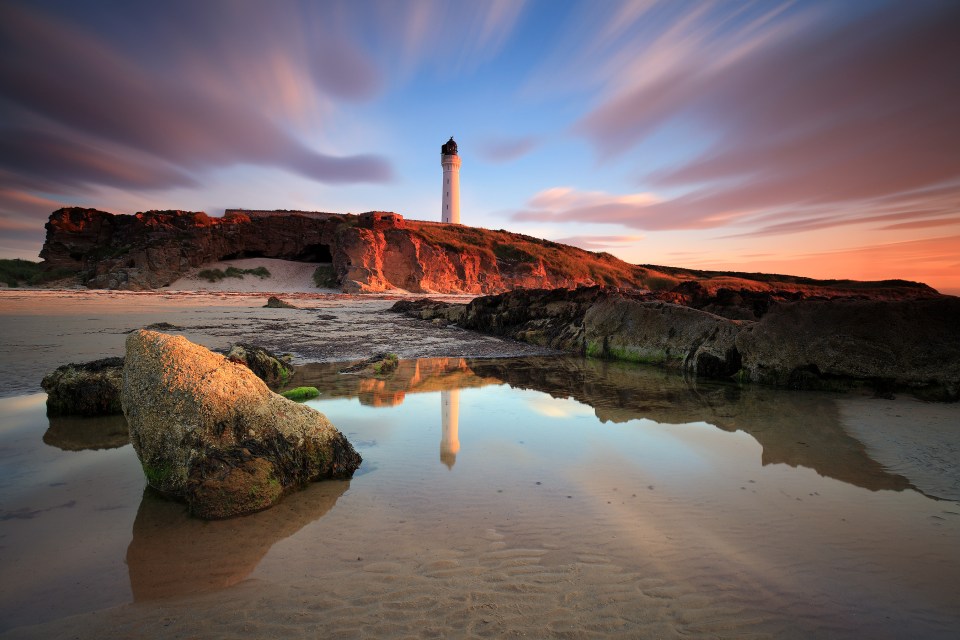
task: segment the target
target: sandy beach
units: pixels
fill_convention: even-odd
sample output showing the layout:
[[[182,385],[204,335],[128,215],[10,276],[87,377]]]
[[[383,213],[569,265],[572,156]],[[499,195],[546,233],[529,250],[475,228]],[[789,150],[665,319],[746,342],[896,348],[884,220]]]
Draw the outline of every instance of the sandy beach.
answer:
[[[471,379],[460,358],[540,354],[537,348],[387,312],[402,295],[352,296],[329,292],[286,291],[279,294],[301,309],[263,309],[269,290],[174,290],[155,292],[0,290],[0,390],[12,476],[26,488],[7,499],[0,525],[6,550],[23,549],[14,557],[3,551],[4,638],[167,638],[282,637],[303,638],[542,637],[571,638],[866,637],[949,637],[960,610],[956,546],[960,541],[956,463],[943,453],[957,450],[958,405],[810,394],[809,411],[770,422],[794,430],[777,438],[791,457],[777,461],[747,432],[721,430],[705,422],[661,425],[638,414],[607,422],[598,409],[566,397],[510,388],[495,378]],[[50,433],[63,427],[45,418],[39,378],[60,364],[122,354],[124,338],[133,329],[161,322],[213,349],[244,341],[293,354],[296,364],[356,360],[387,350],[406,358],[440,357],[416,364],[416,387],[399,393],[382,388],[383,402],[363,399],[372,389],[361,380],[357,397],[327,395],[314,402],[355,443],[366,461],[352,481],[317,483],[265,513],[211,524],[188,518],[182,506],[150,495],[131,447],[86,450]],[[836,415],[849,436],[910,489],[873,490],[821,475],[803,464],[802,448],[817,444],[803,429],[803,419]],[[451,464],[449,424],[440,407],[450,388],[458,393],[459,451]],[[613,387],[611,399],[636,397],[640,387]],[[293,268],[285,286],[309,273]]]
[[[359,360],[380,353],[393,352],[404,358],[448,356],[493,357],[542,354],[550,352],[524,343],[487,336],[453,327],[437,326],[387,311],[398,300],[411,296],[400,294],[355,296],[329,292],[198,290],[179,290],[156,292],[132,292],[81,290],[34,290],[0,289],[0,348],[4,362],[0,375],[0,395],[39,391],[41,377],[62,364],[123,355],[126,335],[133,330],[164,322],[176,328],[165,331],[180,334],[211,349],[225,349],[241,341],[256,344],[278,353],[292,353],[294,363]],[[272,293],[300,308],[296,309],[263,308]],[[435,296],[439,299],[470,300],[469,296]],[[240,284],[261,284],[248,275]],[[273,282],[276,287],[291,284],[290,280]],[[220,282],[221,288],[238,285]]]

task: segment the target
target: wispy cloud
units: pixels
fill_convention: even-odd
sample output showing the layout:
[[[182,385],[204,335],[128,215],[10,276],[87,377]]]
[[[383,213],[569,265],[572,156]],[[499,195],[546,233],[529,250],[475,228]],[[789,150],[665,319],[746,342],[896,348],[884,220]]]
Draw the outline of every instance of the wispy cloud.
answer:
[[[621,248],[635,244],[644,240],[644,236],[640,235],[605,235],[601,236],[591,235],[584,235],[582,236],[572,236],[555,239],[555,241],[560,243],[567,244],[590,250],[598,250],[614,248]]]
[[[702,154],[665,170],[637,169],[643,184],[680,194],[639,212],[606,209],[602,219],[642,228],[698,228],[735,225],[749,234],[755,217],[780,217],[776,223],[764,224],[759,233],[769,234],[863,222],[880,199],[910,194],[913,204],[899,209],[900,221],[920,229],[919,214],[935,220],[957,210],[956,192],[950,202],[923,190],[960,180],[960,167],[955,159],[960,140],[954,105],[960,104],[960,83],[955,81],[955,61],[960,59],[960,4],[939,2],[856,6],[820,4],[759,3],[749,6],[640,2],[593,19],[581,15],[585,25],[564,35],[551,58],[557,82],[570,77],[569,86],[597,84],[601,98],[572,128],[608,159],[635,148],[668,125],[693,123],[717,141]]]
[[[494,163],[503,163],[515,160],[531,152],[540,144],[540,138],[533,136],[523,136],[514,138],[494,137],[485,139],[479,143],[477,151],[481,158]]]
[[[360,51],[292,10],[293,5],[175,3],[118,5],[109,20],[92,26],[75,14],[69,19],[9,2],[0,7],[0,40],[4,42],[0,66],[0,83],[4,88],[0,109],[4,124],[0,132],[0,162],[3,166],[55,184],[84,183],[137,188],[160,188],[194,184],[197,172],[240,164],[274,166],[326,183],[388,181],[392,172],[389,162],[375,155],[334,156],[305,146],[292,131],[296,119],[322,99],[364,99],[376,91],[381,80]],[[288,33],[279,50],[275,33]]]

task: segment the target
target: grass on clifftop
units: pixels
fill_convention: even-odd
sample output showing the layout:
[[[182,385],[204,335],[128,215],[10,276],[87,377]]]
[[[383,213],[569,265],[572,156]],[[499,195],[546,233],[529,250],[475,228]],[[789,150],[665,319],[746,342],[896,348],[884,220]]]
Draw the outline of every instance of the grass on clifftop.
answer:
[[[459,225],[419,224],[408,222],[408,227],[427,242],[457,253],[486,253],[491,262],[496,262],[503,272],[528,272],[538,269],[541,264],[545,270],[557,276],[584,283],[589,282],[610,286],[643,287],[653,290],[668,290],[674,287],[680,280],[665,273],[627,263],[610,254],[591,252],[579,248],[504,230],[491,230]]]
[[[256,276],[262,279],[271,277],[271,273],[267,268],[262,266],[250,269],[242,269],[230,266],[226,270],[216,269],[206,269],[198,272],[197,277],[205,279],[209,282],[217,282],[226,278],[237,278],[241,279],[247,274]]]

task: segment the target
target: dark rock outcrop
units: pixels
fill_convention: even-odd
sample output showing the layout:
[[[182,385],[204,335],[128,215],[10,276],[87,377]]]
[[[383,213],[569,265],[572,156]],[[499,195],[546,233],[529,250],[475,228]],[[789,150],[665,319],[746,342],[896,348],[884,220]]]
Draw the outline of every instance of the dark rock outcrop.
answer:
[[[248,369],[181,337],[139,330],[128,337],[123,379],[122,405],[130,428],[130,437],[151,487],[185,501],[193,514],[212,520],[264,510],[279,501],[285,493],[312,481],[328,478],[350,478],[362,460],[344,436],[319,412],[276,395]]]
[[[730,378],[792,388],[840,389],[865,383],[883,395],[904,389],[925,398],[956,401],[960,396],[960,298],[946,296],[919,300],[810,300],[775,304],[757,321],[733,320],[681,305],[664,302],[652,294],[640,295],[595,287],[572,290],[525,290],[474,299],[463,310],[459,326],[590,356],[663,365],[703,377]],[[438,302],[421,302],[397,309],[420,318],[444,317],[451,309]]]
[[[270,296],[267,302],[264,306],[264,308],[271,308],[294,309],[299,308],[275,296]]]
[[[239,343],[231,347],[226,356],[230,360],[244,365],[248,368],[258,377],[269,385],[281,385],[287,382],[295,370],[288,360],[269,351],[259,346],[243,343]]]
[[[44,377],[41,384],[43,389],[47,392],[47,411],[49,415],[65,415],[92,416],[118,414],[122,412],[120,397],[122,382],[123,358],[114,357],[83,363],[73,363],[61,366]]]

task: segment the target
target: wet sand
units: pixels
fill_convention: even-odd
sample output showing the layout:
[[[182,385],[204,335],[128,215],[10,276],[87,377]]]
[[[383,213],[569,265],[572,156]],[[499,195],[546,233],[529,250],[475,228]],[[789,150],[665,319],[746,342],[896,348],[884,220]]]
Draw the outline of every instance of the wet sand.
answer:
[[[551,353],[541,348],[451,327],[442,327],[386,311],[404,295],[351,295],[332,293],[281,292],[276,294],[301,309],[263,309],[270,292],[191,291],[131,292],[75,290],[0,290],[0,353],[4,361],[0,371],[0,396],[39,391],[42,376],[63,364],[124,355],[124,340],[130,331],[164,321],[181,329],[164,331],[178,334],[212,349],[225,349],[238,342],[250,342],[279,353],[293,353],[295,363],[359,360],[378,353],[393,352],[404,358],[444,356],[495,357]],[[471,296],[436,296],[441,299],[469,300]]]
[[[44,418],[42,394],[1,398],[3,485],[24,487],[3,503],[0,538],[4,638],[454,637],[661,638],[951,637],[960,622],[960,511],[955,500],[930,498],[920,491],[948,489],[957,461],[936,456],[957,443],[958,406],[760,390],[732,397],[728,386],[692,385],[657,371],[594,362],[475,363],[466,369],[456,359],[402,365],[403,375],[383,383],[344,376],[311,405],[326,413],[358,447],[366,462],[352,482],[315,484],[269,511],[221,523],[191,521],[182,507],[147,493],[131,447],[116,448],[116,425],[107,421],[79,431]],[[530,347],[386,313],[394,298],[284,294],[305,310],[261,309],[265,296],[239,293],[0,292],[0,298],[3,395],[36,389],[43,372],[67,361],[121,354],[126,331],[161,320],[183,327],[185,336],[214,348],[245,340],[296,354],[298,362],[358,359],[380,350],[409,355],[504,355],[527,352]],[[330,375],[307,367],[298,379],[318,381]],[[458,389],[456,421],[448,415],[450,389]]]

